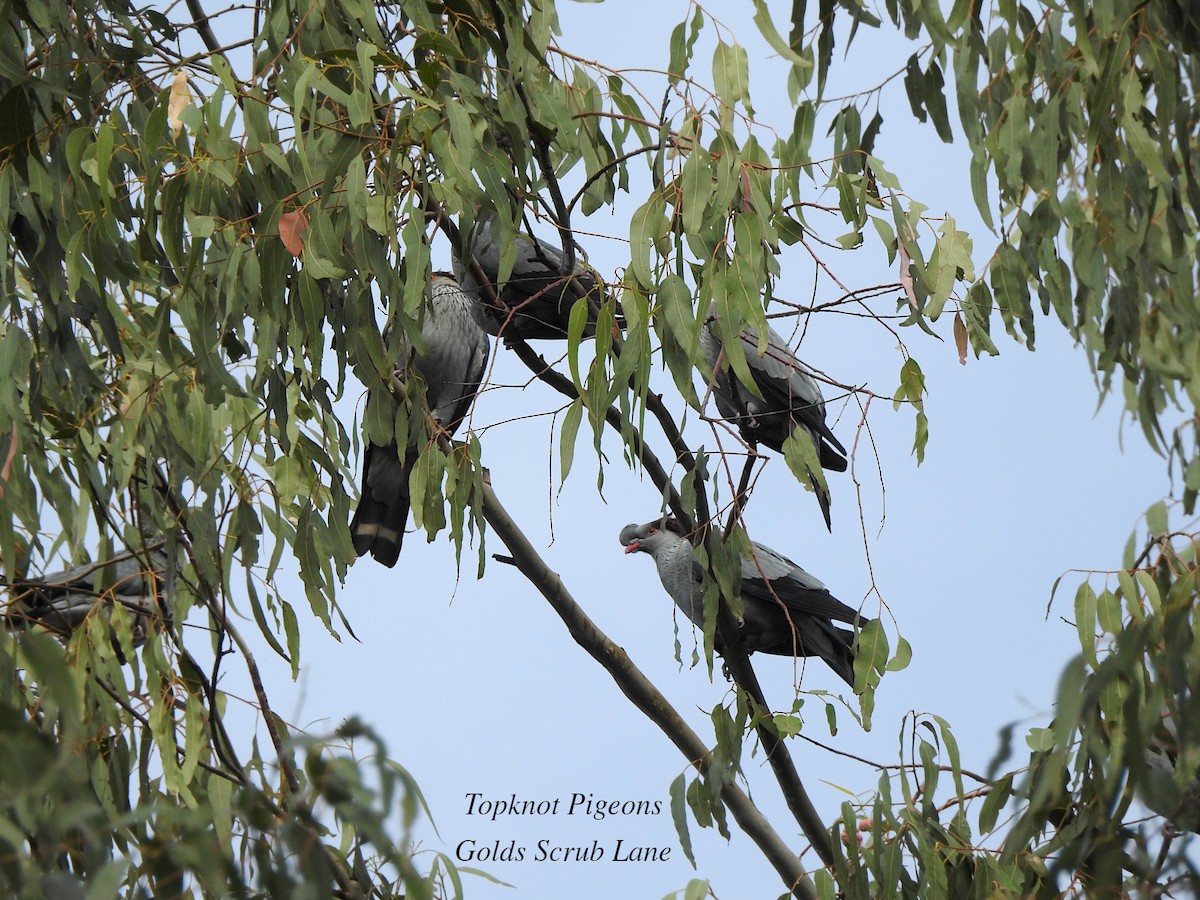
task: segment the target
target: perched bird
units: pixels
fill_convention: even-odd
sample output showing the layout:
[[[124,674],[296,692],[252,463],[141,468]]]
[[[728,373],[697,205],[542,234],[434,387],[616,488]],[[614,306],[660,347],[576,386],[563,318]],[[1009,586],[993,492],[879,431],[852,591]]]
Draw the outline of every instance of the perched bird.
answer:
[[[832,596],[822,583],[790,560],[757,542],[751,542],[752,556],[743,560],[739,590],[744,610],[741,628],[745,651],[797,657],[818,656],[850,686],[854,686],[854,632],[834,626],[833,620],[861,627],[870,621]],[[685,615],[697,626],[703,626],[703,569],[693,552],[693,546],[674,519],[666,519],[623,527],[619,538],[627,553],[644,552],[652,556],[665,589]]]
[[[757,396],[730,370],[714,314],[710,315],[700,330],[700,343],[708,368],[705,374],[711,384],[718,409],[723,417],[737,425],[742,435],[751,445],[763,444],[781,453],[785,441],[797,427],[803,429],[812,440],[822,468],[839,472],[847,470],[846,450],[826,425],[824,399],[817,382],[779,334],[768,326],[766,351],[759,354],[757,333],[749,327],[742,329],[738,336],[750,373],[761,397]],[[810,468],[808,475],[827,526],[831,530],[830,497]]]
[[[491,335],[527,339],[566,339],[571,308],[582,297],[592,306],[584,333],[585,337],[595,337],[596,310],[605,297],[603,281],[577,256],[571,274],[565,272],[562,252],[544,241],[525,234],[515,236],[515,258],[511,274],[505,282],[499,283],[501,243],[494,231],[495,213],[481,212],[466,240],[466,255],[461,255],[455,250],[453,257],[454,272],[464,290],[475,298],[481,326]],[[493,305],[481,291],[481,282],[470,262],[472,256],[495,293],[502,309]]]
[[[402,347],[393,376],[404,383],[409,365],[418,369],[426,385],[426,400],[432,416],[446,433],[452,435],[468,412],[483,377],[489,353],[488,338],[475,319],[473,299],[464,292],[455,277],[442,271],[433,274],[431,302],[422,327],[423,353],[410,346]],[[414,441],[401,453],[395,441],[385,446],[368,443],[364,459],[361,499],[350,525],[354,549],[359,556],[368,552],[385,566],[394,567],[399,555],[410,508],[409,477],[421,449],[415,439],[420,429],[413,429]]]
[[[1181,786],[1177,777],[1177,769],[1182,756],[1195,762],[1196,753],[1187,753],[1181,745],[1178,728],[1171,712],[1165,707],[1161,715],[1161,725],[1154,730],[1144,753],[1146,768],[1138,784],[1138,794],[1149,809],[1165,818],[1174,829],[1200,833],[1200,769],[1193,767],[1190,780]]]
[[[6,624],[15,631],[37,624],[63,637],[69,637],[93,611],[105,604],[122,604],[133,618],[132,644],[136,647],[144,643],[149,622],[155,614],[162,595],[164,574],[167,564],[166,555],[160,549],[149,552],[149,560],[155,569],[148,571],[141,558],[129,552],[118,554],[105,563],[83,566],[45,576],[39,579],[23,579],[12,585],[13,599],[6,610]]]

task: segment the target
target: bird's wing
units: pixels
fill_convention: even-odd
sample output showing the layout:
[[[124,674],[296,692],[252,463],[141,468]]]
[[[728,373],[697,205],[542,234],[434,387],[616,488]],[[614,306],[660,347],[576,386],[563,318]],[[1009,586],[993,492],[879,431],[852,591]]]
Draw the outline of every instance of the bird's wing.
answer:
[[[565,273],[563,252],[553,244],[521,232],[513,236],[511,273],[499,284],[503,248],[494,233],[494,214],[483,214],[473,227],[466,244],[486,279],[491,280],[497,291],[501,309],[488,304],[472,268],[455,254],[454,269],[462,285],[478,299],[477,312],[481,324],[490,334],[529,339],[561,339],[566,337],[571,308],[579,298],[586,299],[593,309],[583,336],[594,337],[595,309],[605,298],[602,278],[587,265],[583,251],[577,248],[573,270]],[[619,304],[614,304],[618,323],[623,323]]]
[[[486,370],[490,352],[490,346],[487,333],[480,327],[475,332],[475,340],[468,357],[464,382],[465,390],[450,420],[453,424],[453,429],[457,429],[458,424],[465,418],[472,402],[478,392]]]
[[[38,586],[51,597],[68,592],[90,592],[94,594],[107,587],[117,594],[132,596],[142,595],[148,592],[145,567],[133,553],[126,551],[116,556],[114,560],[107,563],[86,565],[44,576]],[[151,553],[151,563],[157,567],[165,568],[166,560],[160,552]]]
[[[824,399],[818,382],[808,373],[807,368],[795,355],[780,335],[768,326],[768,341],[765,353],[759,354],[757,333],[747,327],[739,333],[748,367],[765,402],[774,410],[790,410],[793,417],[813,433],[824,439],[844,455],[846,450],[826,425]]]
[[[722,417],[740,428],[746,440],[754,440],[754,433],[747,428],[749,415],[746,407],[741,386],[730,370],[727,361],[722,359],[723,344],[710,319],[703,324],[699,336],[699,343],[707,365],[704,375],[706,382],[711,383],[715,402]]]
[[[47,575],[42,578],[40,584],[51,594],[65,593],[71,590],[93,591],[98,581],[98,575],[102,567],[91,564]]]
[[[517,251],[512,273],[514,277],[529,275],[563,274],[564,256],[559,249],[534,236],[521,233],[516,237]],[[575,264],[575,272],[582,271],[582,261],[577,258]]]
[[[489,351],[487,336],[466,308],[451,316],[439,316],[435,322],[426,321],[426,345],[427,355],[418,359],[418,365],[425,380],[427,401],[432,415],[452,433],[466,414],[482,380]]]
[[[834,597],[819,580],[785,557],[756,542],[752,542],[754,556],[743,560],[741,589],[742,597],[769,603],[781,602],[791,611],[852,624],[864,624],[867,620],[856,611]]]
[[[409,472],[416,461],[416,449],[410,450],[403,461],[399,458],[398,445],[394,442],[384,447],[368,443],[364,459],[361,497],[350,525],[353,546],[359,557],[369,551],[374,558],[389,568],[395,565],[401,549],[410,506]]]

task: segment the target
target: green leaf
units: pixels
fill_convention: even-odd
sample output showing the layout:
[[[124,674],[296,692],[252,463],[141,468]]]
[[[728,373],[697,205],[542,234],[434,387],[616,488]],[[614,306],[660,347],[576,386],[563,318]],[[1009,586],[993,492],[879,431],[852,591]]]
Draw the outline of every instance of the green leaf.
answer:
[[[1162,610],[1162,598],[1157,584],[1151,574],[1144,570],[1138,570],[1133,575],[1140,586],[1146,601],[1153,613],[1160,614]]]
[[[684,231],[689,234],[699,232],[714,191],[714,176],[711,155],[700,147],[688,155],[682,171],[682,192],[681,201]]]
[[[983,153],[978,151],[973,153],[970,166],[970,179],[973,196],[981,218],[986,226],[990,229],[994,228],[988,189],[988,176],[989,164],[988,157]]]
[[[868,622],[858,634],[858,648],[855,658],[855,684],[864,684],[873,683],[874,678],[885,670],[889,656],[889,644],[887,635],[881,623],[877,618]]]
[[[1075,601],[1075,615],[1078,634],[1085,659],[1093,666],[1098,665],[1095,646],[1095,628],[1097,617],[1097,597],[1089,582],[1084,581],[1077,590]]]
[[[896,652],[888,662],[886,668],[889,671],[900,671],[908,667],[912,657],[912,652],[911,647],[908,641],[902,637],[898,637]]]
[[[732,108],[736,103],[741,102],[750,116],[754,116],[749,94],[749,67],[748,56],[744,48],[737,44],[728,44],[718,39],[712,66],[714,83],[717,95],[727,106],[722,107],[721,116],[722,123],[732,122]]]
[[[792,737],[800,733],[802,729],[802,720],[796,716],[779,714],[775,714],[772,718],[775,728],[781,737]]]
[[[812,61],[800,56],[781,36],[776,29],[769,13],[765,0],[753,0],[755,11],[753,19],[760,32],[770,46],[787,61],[800,68],[812,68]]]
[[[971,258],[972,242],[968,234],[958,231],[954,219],[947,216],[939,228],[939,236],[934,251],[930,257],[926,273],[932,280],[928,285],[931,295],[924,314],[932,320],[936,320],[951,295],[956,281],[970,282],[975,280],[975,272]]]
[[[685,32],[685,23],[681,22],[673,29],[670,40],[670,59],[668,65],[668,81],[670,85],[674,86],[685,76],[689,68],[695,44],[703,25],[704,19],[703,10],[698,6],[693,15],[690,29]]]
[[[1166,506],[1162,501],[1158,501],[1146,510],[1146,518],[1148,533],[1152,536],[1160,536],[1168,533],[1168,520]]]
[[[680,847],[691,864],[695,867],[695,860],[693,855],[687,819],[687,798],[688,788],[685,774],[681,774],[672,781],[669,790],[671,814],[680,843]]]
[[[645,290],[651,289],[655,282],[651,266],[651,255],[661,235],[665,233],[661,202],[657,195],[653,195],[634,214],[630,221],[630,248],[631,258],[630,267],[639,287]]]
[[[223,848],[232,847],[233,836],[232,781],[211,774],[206,781],[206,792],[212,825],[216,836],[216,844]]]
[[[1111,591],[1106,589],[1099,594],[1097,600],[1097,617],[1101,630],[1109,634],[1118,635],[1123,629],[1123,624],[1121,604],[1119,598]]]
[[[284,600],[280,600],[281,609],[285,633],[289,652],[284,656],[291,664],[291,671],[293,680],[299,677],[300,641],[298,623],[294,610],[291,604]]]
[[[565,482],[571,469],[578,430],[582,420],[583,406],[582,399],[577,399],[570,404],[564,417],[559,439],[560,459],[560,478]]]
[[[828,485],[823,473],[816,444],[810,433],[804,428],[793,428],[782,445],[782,450],[786,464],[798,482],[806,487],[810,486],[810,478],[823,490],[828,490]]]
[[[998,780],[992,784],[985,798],[979,813],[978,826],[981,833],[988,833],[994,829],[1000,813],[1012,795],[1012,776],[1008,775]]]

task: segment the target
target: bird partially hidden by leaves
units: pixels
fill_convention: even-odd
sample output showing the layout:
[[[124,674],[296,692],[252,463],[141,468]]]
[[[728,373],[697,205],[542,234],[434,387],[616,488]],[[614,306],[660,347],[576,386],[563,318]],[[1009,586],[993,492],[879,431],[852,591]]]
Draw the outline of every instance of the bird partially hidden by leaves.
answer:
[[[168,557],[159,548],[146,553],[122,552],[105,561],[77,567],[36,578],[20,578],[9,585],[10,599],[4,614],[6,628],[16,631],[39,626],[66,640],[91,616],[110,615],[112,608],[119,605],[128,613],[130,624],[130,642],[135,649],[144,643],[151,623],[159,619]],[[125,662],[116,636],[111,641],[119,657]]]
[[[563,251],[531,235],[519,233],[514,238],[515,256],[511,273],[504,281],[500,279],[502,244],[497,234],[495,212],[481,211],[465,240],[463,251],[454,250],[453,271],[465,291],[475,298],[480,324],[490,335],[523,339],[567,339],[572,308],[581,300],[589,305],[583,337],[595,337],[598,312],[606,296],[603,281],[578,253],[570,273],[566,269]],[[492,303],[483,288],[484,283],[489,284],[500,306]],[[618,303],[615,312],[618,328],[623,325]]]
[[[752,555],[742,560],[739,591],[743,607],[740,635],[746,652],[799,657],[819,657],[853,689],[854,683],[855,632],[835,626],[834,621],[850,624],[860,630],[871,621],[831,595],[824,584],[789,559],[757,542],[751,542]],[[668,518],[622,528],[619,539],[626,553],[645,552],[654,559],[663,587],[692,623],[703,628],[703,568],[695,556],[692,544],[675,519]]]
[[[433,419],[447,436],[453,435],[466,416],[482,382],[489,354],[489,339],[476,320],[473,299],[464,292],[455,278],[450,273],[438,272],[432,276],[430,303],[421,327],[423,353],[404,340],[399,347],[393,377],[403,389],[416,382],[409,375],[416,368],[425,384],[425,401]],[[398,561],[410,508],[410,475],[419,457],[421,428],[412,428],[409,444],[401,451],[395,440],[384,446],[368,443],[364,457],[361,498],[350,525],[353,546],[359,557],[369,552],[381,564],[392,568]],[[394,403],[402,402],[393,395]]]
[[[700,346],[707,364],[706,379],[711,385],[718,410],[725,419],[737,426],[743,438],[754,447],[760,443],[782,454],[785,441],[797,431],[797,440],[811,440],[821,468],[842,473],[847,469],[846,451],[826,423],[824,398],[818,383],[780,335],[768,326],[766,348],[759,352],[759,332],[749,327],[742,328],[737,337],[753,383],[753,389],[742,382],[731,368],[717,316],[709,314],[700,330]],[[831,497],[818,476],[808,466],[807,474],[820,506],[827,528],[831,531]]]
[[[1138,794],[1149,809],[1165,818],[1173,829],[1200,834],[1200,758],[1195,750],[1181,746],[1180,735],[1174,716],[1169,709],[1163,708],[1159,725],[1153,731],[1144,753],[1146,768],[1138,784]],[[1179,771],[1180,765],[1187,765],[1190,769],[1186,774]]]

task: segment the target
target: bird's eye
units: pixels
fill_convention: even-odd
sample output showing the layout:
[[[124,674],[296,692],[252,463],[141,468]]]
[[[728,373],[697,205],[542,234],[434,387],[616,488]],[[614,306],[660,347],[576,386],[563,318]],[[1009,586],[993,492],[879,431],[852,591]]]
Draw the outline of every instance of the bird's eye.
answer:
[[[656,533],[657,529],[653,527],[649,527],[647,531],[648,535]]]

